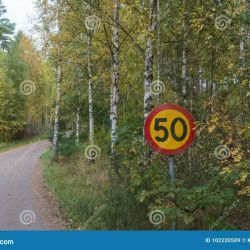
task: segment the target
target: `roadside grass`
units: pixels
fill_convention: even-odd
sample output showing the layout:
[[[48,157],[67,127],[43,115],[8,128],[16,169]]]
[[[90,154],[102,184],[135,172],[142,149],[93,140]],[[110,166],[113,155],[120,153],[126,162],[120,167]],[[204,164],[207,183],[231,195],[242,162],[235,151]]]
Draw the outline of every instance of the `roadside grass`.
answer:
[[[19,140],[11,142],[1,143],[0,144],[0,153],[3,152],[25,145],[37,142],[46,138],[45,136],[35,136],[37,137],[33,137],[28,139]]]
[[[50,150],[42,155],[43,171],[44,177],[50,188],[54,191],[60,205],[63,210],[64,214],[72,229],[85,230],[104,230],[105,226],[101,218],[103,213],[105,213],[105,192],[108,187],[108,178],[107,169],[104,168],[105,162],[100,160],[91,165],[84,159],[84,153],[79,153],[70,158],[61,157],[56,161],[52,161],[52,153]]]

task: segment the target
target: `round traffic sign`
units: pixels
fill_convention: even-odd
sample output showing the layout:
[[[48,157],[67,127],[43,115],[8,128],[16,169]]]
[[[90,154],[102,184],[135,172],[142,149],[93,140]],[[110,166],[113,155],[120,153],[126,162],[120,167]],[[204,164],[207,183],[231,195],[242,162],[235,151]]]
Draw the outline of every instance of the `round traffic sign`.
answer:
[[[150,113],[145,122],[144,128],[144,132],[146,139],[148,143],[154,150],[159,152],[163,154],[171,155],[175,155],[180,153],[184,151],[191,145],[194,140],[195,136],[195,126],[193,118],[191,114],[187,110],[180,106],[175,104],[164,104],[156,108]]]

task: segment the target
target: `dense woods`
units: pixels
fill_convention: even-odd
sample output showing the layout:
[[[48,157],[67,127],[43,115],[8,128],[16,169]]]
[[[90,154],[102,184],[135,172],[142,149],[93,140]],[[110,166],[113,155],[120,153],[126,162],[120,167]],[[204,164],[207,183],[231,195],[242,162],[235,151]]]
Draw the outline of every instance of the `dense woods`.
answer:
[[[245,0],[168,0],[164,1],[156,0],[36,0],[37,18],[34,28],[35,37],[29,37],[20,32],[13,36],[14,25],[3,17],[6,8],[0,5],[0,64],[0,143],[46,133],[52,144],[50,151],[44,156],[45,176],[56,194],[68,220],[74,229],[171,229],[173,219],[177,224],[177,229],[249,229],[250,163],[250,60],[250,2]],[[188,109],[195,119],[197,139],[186,152],[175,157],[176,189],[172,189],[168,171],[168,157],[150,150],[145,141],[143,133],[144,120],[153,108],[164,103],[176,103]],[[94,213],[95,219],[87,221]]]

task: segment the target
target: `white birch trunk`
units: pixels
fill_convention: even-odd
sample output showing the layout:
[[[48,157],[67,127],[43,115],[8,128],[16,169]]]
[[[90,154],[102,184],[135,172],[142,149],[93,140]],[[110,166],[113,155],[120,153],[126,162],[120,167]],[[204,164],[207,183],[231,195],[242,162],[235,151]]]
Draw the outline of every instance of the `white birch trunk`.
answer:
[[[90,144],[94,144],[94,123],[93,104],[93,86],[92,63],[91,53],[92,41],[92,34],[88,34],[88,76],[89,80],[88,84],[89,88],[88,92],[89,102],[89,138]]]
[[[61,101],[62,83],[62,67],[61,62],[62,64],[61,55],[61,45],[59,41],[58,46],[58,52],[57,75],[57,94],[55,112],[54,131],[54,135],[52,148],[55,154],[57,153],[59,141],[59,125],[60,117]],[[59,9],[58,11],[57,19],[58,25],[58,34],[60,34],[61,27],[60,26]],[[59,0],[58,3],[59,5]]]
[[[160,0],[157,0],[157,79],[159,83],[161,79],[161,47],[160,30]],[[160,102],[160,98],[161,94],[160,92],[157,99],[158,103]]]
[[[76,117],[76,145],[79,145],[79,141],[80,129],[80,107],[77,108]]]
[[[157,3],[156,0],[149,0],[150,8],[149,24],[147,37],[146,38],[146,49],[145,62],[144,83],[144,118],[145,120],[148,116],[153,107],[152,98],[151,88],[153,80],[153,58],[154,60],[153,44],[152,33],[154,33],[156,26],[156,18],[155,12],[157,7]]]
[[[55,111],[55,117],[54,128],[54,132],[53,147],[52,147],[54,152],[57,152],[59,140],[59,125],[60,113],[61,97],[62,79],[62,73],[61,66],[61,62],[59,59],[57,69],[57,95]]]
[[[114,17],[112,45],[112,77],[111,98],[111,146],[111,150],[113,157],[115,153],[115,146],[117,139],[118,118],[118,114],[119,92],[119,45],[120,47],[119,38],[119,13],[120,5],[119,0],[114,0]]]
[[[183,29],[184,33],[183,42],[182,61],[182,91],[184,106],[187,106],[187,56],[188,38],[188,34],[187,19],[186,21],[187,15],[187,11],[185,10],[183,25]],[[186,9],[186,0],[183,0],[182,2],[185,9]]]
[[[244,67],[244,49],[245,45],[244,38],[244,34],[245,30],[243,26],[241,26],[240,29],[240,49],[239,54],[240,66],[241,68]]]
[[[243,92],[244,92],[242,82],[241,84],[242,77],[244,74],[243,72],[245,64],[245,60],[244,51],[245,47],[244,34],[245,30],[243,26],[244,25],[241,25],[240,30],[240,46],[239,53],[240,71],[240,95],[241,105],[242,107],[240,113],[240,121],[243,122],[244,120],[244,113],[243,104],[244,106],[243,99],[244,101]]]

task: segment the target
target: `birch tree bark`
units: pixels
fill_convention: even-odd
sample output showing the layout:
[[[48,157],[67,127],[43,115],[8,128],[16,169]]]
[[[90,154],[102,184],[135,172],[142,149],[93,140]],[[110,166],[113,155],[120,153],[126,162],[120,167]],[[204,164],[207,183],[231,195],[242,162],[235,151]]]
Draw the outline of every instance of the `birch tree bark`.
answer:
[[[59,137],[59,122],[60,118],[61,100],[61,95],[62,89],[61,91],[62,81],[62,74],[61,63],[61,59],[58,60],[57,73],[57,94],[55,112],[55,117],[54,128],[54,132],[53,147],[52,147],[54,152],[56,153],[58,149]]]
[[[242,106],[240,113],[240,120],[243,124],[244,120],[244,111],[243,104],[244,106],[243,88],[244,88],[241,82],[242,77],[244,73],[243,73],[245,65],[245,60],[244,51],[245,47],[244,34],[245,30],[243,26],[244,25],[241,25],[240,30],[240,46],[239,53],[240,71],[240,96],[241,108]]]
[[[157,0],[149,0],[150,7],[149,10],[150,13],[149,18],[148,33],[146,39],[146,49],[145,62],[144,83],[144,119],[146,119],[153,107],[151,90],[153,79],[153,63],[154,59],[153,44],[153,40],[152,35],[155,31],[156,27],[156,18]]]
[[[216,58],[216,46],[215,35],[214,30],[212,34],[212,38],[211,59],[211,80],[208,82],[210,90],[210,97],[212,101],[211,108],[211,113],[214,113],[214,109],[213,100],[215,99],[216,95],[216,87],[214,79],[215,74]]]
[[[120,45],[119,40],[119,16],[120,4],[119,0],[114,0],[114,22],[113,27],[112,48],[112,76],[111,97],[111,113],[110,117],[111,121],[111,151],[113,159],[115,155],[115,146],[117,139],[118,118],[118,114],[119,92],[119,49]]]
[[[77,108],[76,117],[76,145],[79,145],[79,141],[80,129],[80,107]]]
[[[239,53],[240,67],[244,67],[244,49],[245,45],[244,40],[244,34],[245,30],[243,26],[241,24],[240,31],[240,49]]]
[[[185,10],[183,24],[183,28],[184,34],[183,41],[182,58],[182,88],[183,102],[185,107],[187,107],[188,104],[187,99],[187,87],[188,89],[187,82],[187,57],[188,39],[188,33],[187,18],[188,12],[187,14],[186,5],[186,0],[182,0],[182,4],[183,4]]]
[[[88,42],[87,48],[88,46],[88,79],[89,77],[88,85],[89,89],[88,87],[89,106],[89,138],[90,144],[94,144],[94,122],[93,105],[93,101],[94,103],[93,96],[93,83],[92,64],[91,50],[92,46],[92,34],[90,31],[87,38]]]
[[[58,53],[57,58],[58,56],[57,69],[57,94],[55,112],[54,131],[54,135],[52,148],[54,152],[55,156],[56,155],[58,150],[59,136],[59,127],[60,117],[61,101],[62,83],[62,67],[61,48],[61,44],[59,40],[58,45]],[[61,28],[60,19],[59,8],[57,11],[58,33],[59,34],[60,34]],[[58,1],[58,7],[61,1]]]
[[[161,47],[160,30],[160,0],[157,0],[157,79],[158,83],[160,82],[161,78]],[[159,104],[160,100],[161,93],[159,93],[157,99],[157,100]]]

